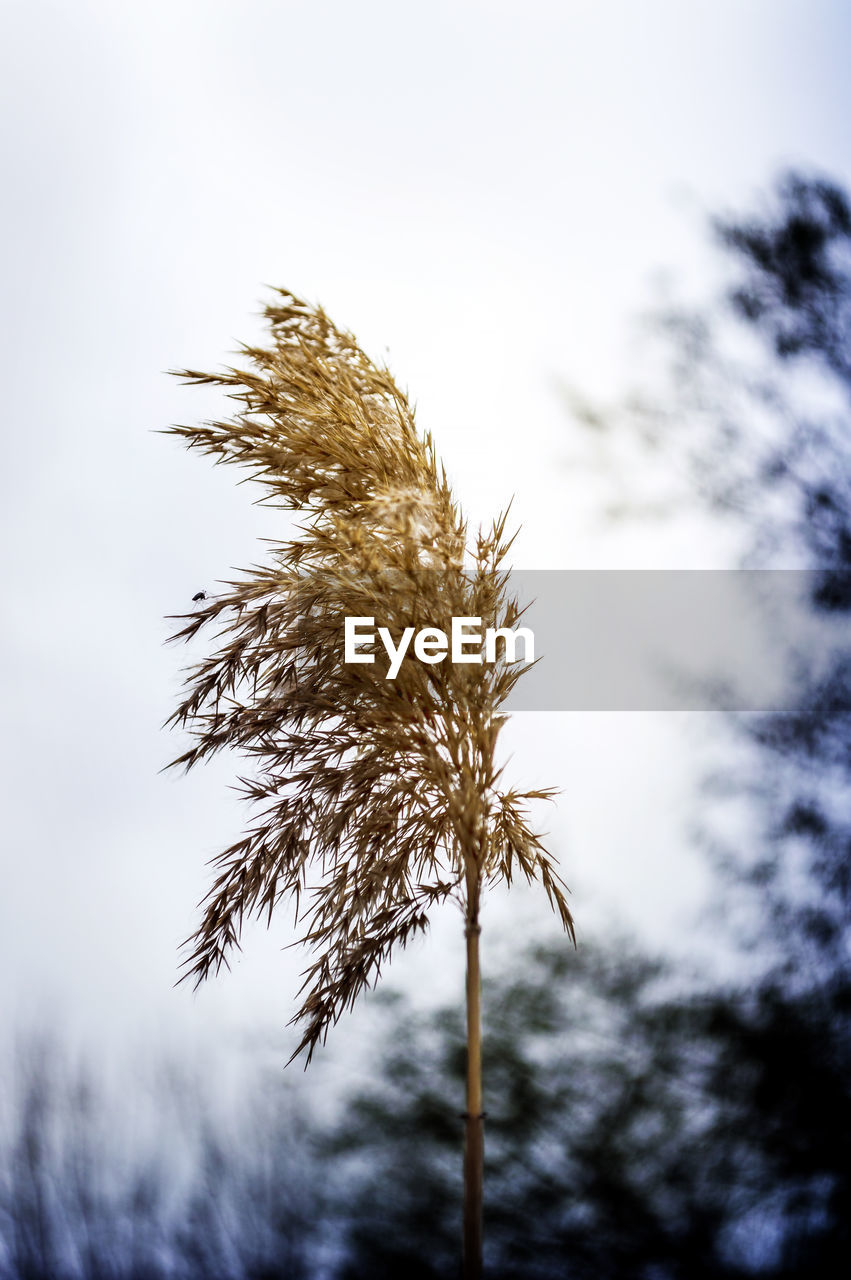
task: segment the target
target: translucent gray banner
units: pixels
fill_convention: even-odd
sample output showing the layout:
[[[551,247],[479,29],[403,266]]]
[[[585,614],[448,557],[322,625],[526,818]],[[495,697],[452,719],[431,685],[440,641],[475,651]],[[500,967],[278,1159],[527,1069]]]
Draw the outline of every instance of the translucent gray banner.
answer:
[[[536,663],[516,682],[506,709],[539,711],[708,710],[779,712],[790,710],[800,696],[802,683],[840,668],[839,658],[851,656],[851,595],[847,572],[779,570],[734,571],[513,571],[509,589],[527,609],[520,623],[534,631]]]

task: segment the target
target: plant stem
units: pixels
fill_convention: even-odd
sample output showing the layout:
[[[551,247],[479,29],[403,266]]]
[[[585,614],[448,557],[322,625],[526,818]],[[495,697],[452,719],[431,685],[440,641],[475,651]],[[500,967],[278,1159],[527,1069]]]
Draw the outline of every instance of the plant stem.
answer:
[[[466,944],[467,1076],[465,1150],[464,1171],[464,1280],[479,1280],[482,1275],[483,1130],[481,1043],[481,1022],[479,945],[480,929],[478,916],[479,882],[477,876],[469,878],[467,887]]]

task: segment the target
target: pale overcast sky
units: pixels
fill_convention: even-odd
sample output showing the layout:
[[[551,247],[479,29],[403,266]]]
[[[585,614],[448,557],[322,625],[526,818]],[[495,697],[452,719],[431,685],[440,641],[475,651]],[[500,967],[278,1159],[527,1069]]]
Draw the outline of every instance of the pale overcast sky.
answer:
[[[157,773],[177,747],[159,728],[173,705],[182,653],[163,647],[166,614],[184,611],[193,592],[257,557],[256,537],[279,529],[227,472],[185,455],[156,429],[213,413],[221,401],[163,376],[168,367],[216,368],[239,340],[256,338],[263,283],[284,285],[320,303],[407,386],[473,521],[487,519],[515,493],[518,563],[530,568],[595,565],[607,556],[575,515],[582,501],[566,463],[568,426],[552,384],[560,376],[610,394],[626,384],[626,325],[661,269],[704,280],[703,211],[746,206],[784,164],[801,164],[851,182],[851,9],[837,0],[612,0],[302,3],[220,0],[6,4],[2,60],[5,424],[2,519],[6,554],[2,648],[4,840],[0,935],[4,1025],[53,1009],[79,1037],[256,1024],[276,1032],[291,1015],[297,957],[277,950],[291,935],[253,936],[240,972],[197,999],[173,987],[176,943],[192,928],[209,858],[242,824],[226,761],[186,780]],[[655,717],[524,717],[510,730],[518,778],[566,788],[549,826],[587,926],[609,899],[662,934],[699,902],[703,881],[690,863],[670,863],[686,813],[681,726]],[[656,549],[656,566],[713,563],[714,549],[697,533]],[[455,921],[420,949],[435,970],[456,981]]]

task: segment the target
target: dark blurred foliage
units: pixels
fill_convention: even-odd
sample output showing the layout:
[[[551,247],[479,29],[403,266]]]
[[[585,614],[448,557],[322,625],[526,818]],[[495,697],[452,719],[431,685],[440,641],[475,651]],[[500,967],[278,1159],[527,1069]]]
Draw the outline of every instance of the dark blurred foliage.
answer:
[[[494,1277],[690,1275],[721,1274],[705,1266],[707,1248],[715,1248],[715,1221],[724,1218],[725,1189],[718,1203],[695,1202],[694,1149],[700,1145],[708,1118],[696,1103],[709,1059],[691,1037],[684,1005],[668,1007],[654,992],[663,969],[630,949],[607,955],[594,948],[575,955],[562,944],[518,954],[515,972],[485,986],[486,1175],[485,1272]],[[352,1160],[360,1173],[350,1173],[349,1256],[341,1274],[346,1280],[403,1275],[430,1277],[457,1275],[459,1117],[453,1107],[463,1095],[463,1032],[460,1019],[445,1011],[416,1020],[387,1002],[386,1021],[390,1053],[380,1052],[382,1065],[373,1088],[354,1100],[329,1152],[339,1161]],[[709,1192],[714,1184],[707,1162],[699,1180]]]
[[[773,434],[752,482],[751,520],[759,530],[761,489],[784,484],[793,527],[815,567],[826,571],[814,606],[832,611],[851,608],[851,207],[845,193],[833,183],[792,173],[778,182],[772,210],[761,217],[719,220],[715,231],[733,256],[741,278],[727,294],[730,307],[782,364],[822,375],[825,385],[836,392],[831,411],[800,408],[797,413],[783,403],[779,388],[768,379],[763,389],[766,401],[780,419],[779,430]]]
[[[322,1247],[321,1219],[324,1203],[319,1171],[293,1086],[281,1087],[281,1072],[251,1071],[244,1098],[224,1111],[201,1076],[194,1078],[174,1063],[162,1063],[151,1078],[132,1071],[111,1089],[91,1066],[73,1062],[59,1040],[39,1035],[20,1044],[3,1071],[1,1100],[7,1120],[0,1138],[0,1276],[14,1280],[149,1280],[160,1277],[184,1280],[257,1280],[285,1276],[298,1280],[316,1274],[315,1261]]]
[[[776,185],[774,206],[768,214],[716,220],[715,227],[720,239],[734,254],[742,279],[729,293],[730,305],[750,324],[757,326],[780,360],[805,355],[817,359],[847,385],[851,383],[851,295],[848,288],[851,269],[851,211],[845,192],[832,182],[792,172],[783,176]]]
[[[824,1008],[772,988],[667,994],[666,968],[626,946],[616,953],[586,946],[577,957],[556,946],[519,956],[516,977],[486,986],[486,1273],[496,1280],[515,1276],[668,1280],[845,1275],[841,1249],[846,1241],[849,1110],[847,1031],[833,1025]],[[375,1086],[355,1100],[328,1149],[349,1196],[344,1280],[457,1275],[459,1119],[451,1101],[463,1097],[463,1031],[446,1012],[418,1022],[388,1007],[386,1040],[378,1057]]]
[[[754,414],[762,407],[759,453],[735,447],[746,440],[754,416],[740,410],[731,434],[731,416],[722,412],[725,386],[718,381],[691,455],[695,488],[710,473],[716,485],[726,470],[733,479],[751,540],[750,563],[794,563],[814,571],[811,608],[844,624],[830,665],[810,670],[806,653],[797,654],[800,696],[790,714],[743,718],[739,728],[753,748],[751,770],[744,780],[762,821],[763,839],[758,849],[719,860],[729,886],[750,887],[760,909],[755,916],[757,940],[773,939],[777,959],[766,979],[766,991],[778,999],[781,993],[809,994],[816,1005],[835,1008],[837,1025],[847,1016],[851,888],[851,649],[848,644],[851,609],[851,207],[846,193],[829,181],[789,173],[777,183],[770,203],[759,216],[718,220],[715,231],[732,258],[735,278],[725,297],[726,308],[753,335],[770,359],[760,379],[748,384]],[[710,339],[689,374],[692,388],[719,374]]]
[[[708,791],[703,842],[716,874],[718,946],[739,953],[748,979],[712,985],[615,939],[572,950],[562,942],[516,953],[512,969],[485,982],[486,1273],[494,1280],[511,1277],[628,1280],[837,1279],[847,1273],[851,1208],[851,995],[848,961],[851,875],[851,662],[840,652],[831,668],[808,675],[804,653],[800,701],[791,714],[740,718],[747,765],[717,772]],[[151,1132],[135,1135],[116,1122],[141,1105],[138,1080],[110,1102],[89,1075],[66,1068],[56,1047],[36,1045],[20,1056],[17,1087],[6,1074],[2,1100],[8,1120],[0,1140],[0,1277],[21,1280],[310,1277],[344,1280],[450,1277],[458,1274],[464,1053],[461,1008],[416,1016],[403,999],[385,995],[370,1005],[377,1024],[369,1085],[341,1100],[338,1120],[308,1125],[306,1106],[289,1073],[245,1075],[243,1101],[222,1115],[193,1080],[165,1072],[152,1093]],[[729,264],[730,285],[719,305],[666,312],[656,331],[670,361],[667,384],[616,409],[583,416],[596,433],[628,434],[677,464],[691,501],[740,520],[749,564],[793,564],[821,571],[812,605],[841,619],[851,608],[851,215],[846,195],[831,182],[788,174],[757,213],[714,223]],[[711,829],[726,795],[745,801],[757,835],[732,842]],[[493,939],[493,953],[509,954],[512,940]]]

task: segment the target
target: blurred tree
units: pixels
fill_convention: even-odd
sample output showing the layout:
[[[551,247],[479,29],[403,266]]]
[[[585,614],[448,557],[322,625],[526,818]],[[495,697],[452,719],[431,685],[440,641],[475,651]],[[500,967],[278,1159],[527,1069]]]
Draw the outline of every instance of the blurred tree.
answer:
[[[851,864],[851,662],[846,633],[827,670],[812,668],[807,653],[797,654],[801,679],[798,700],[790,714],[740,717],[735,728],[748,749],[748,768],[716,771],[707,788],[717,811],[722,792],[749,799],[761,833],[749,849],[731,845],[713,831],[713,814],[706,814],[703,841],[719,874],[719,913],[736,922],[737,942],[762,958],[761,975],[751,988],[715,1005],[717,1091],[736,1085],[743,1090],[737,1132],[759,1154],[764,1175],[742,1220],[772,1232],[777,1275],[834,1275],[842,1252],[847,1258],[851,1181],[849,1080],[851,1076],[851,976],[849,972]],[[826,179],[791,173],[782,176],[757,212],[712,220],[712,230],[726,258],[729,280],[719,300],[697,308],[670,308],[657,316],[651,334],[667,356],[663,392],[636,394],[615,410],[577,415],[612,441],[608,457],[618,456],[618,441],[637,439],[678,470],[685,501],[699,497],[710,510],[738,520],[746,565],[811,569],[813,613],[840,617],[851,612],[851,207],[846,192]]]
[[[668,393],[663,402],[636,395],[618,411],[596,417],[614,435],[634,434],[678,461],[687,496],[699,495],[713,510],[734,514],[745,537],[744,563],[753,566],[794,566],[812,570],[812,610],[840,617],[851,612],[851,294],[851,206],[845,192],[829,181],[788,174],[777,183],[771,201],[758,215],[714,220],[714,232],[732,265],[732,278],[720,301],[699,311],[667,310],[656,329],[669,353]],[[787,987],[838,980],[847,971],[851,882],[851,655],[845,642],[827,669],[810,669],[805,652],[799,655],[800,697],[791,714],[742,718],[738,729],[754,749],[748,787],[762,814],[765,840],[756,857],[733,856],[717,864],[741,887],[753,885],[761,907],[754,917],[763,944],[771,930],[778,942],[774,952]]]
[[[851,882],[851,658],[846,638],[828,670],[805,679],[793,714],[759,717],[744,727],[756,749],[751,787],[763,812],[765,837],[759,858],[745,864],[726,858],[735,885],[759,894],[764,925],[778,956],[757,988],[754,1016],[738,1033],[762,1075],[749,1125],[772,1156],[779,1191],[785,1196],[783,1264],[787,1274],[837,1275],[848,1256],[851,1210],[851,980],[849,965]],[[751,521],[758,532],[765,523],[759,493],[772,483],[783,486],[790,515],[787,532],[801,545],[801,562],[816,571],[812,610],[837,615],[851,613],[851,207],[846,193],[830,182],[790,174],[777,187],[774,210],[767,216],[719,222],[718,233],[741,267],[741,280],[728,294],[730,308],[796,378],[815,388],[800,409],[793,406],[752,484]]]

